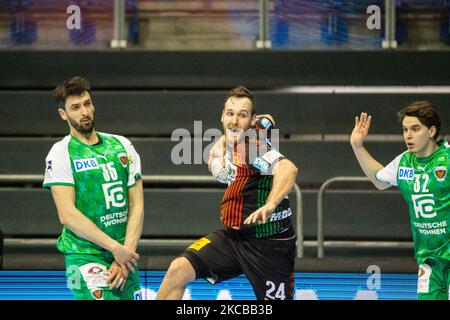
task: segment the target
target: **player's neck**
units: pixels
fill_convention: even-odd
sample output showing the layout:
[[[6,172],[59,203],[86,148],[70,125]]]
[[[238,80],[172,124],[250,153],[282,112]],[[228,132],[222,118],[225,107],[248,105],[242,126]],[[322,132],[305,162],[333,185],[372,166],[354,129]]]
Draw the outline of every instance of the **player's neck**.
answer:
[[[70,134],[82,142],[88,145],[92,145],[96,144],[99,140],[99,138],[95,130],[91,130],[93,131],[89,133],[81,133],[75,129],[73,128],[71,128],[71,130]]]
[[[432,142],[431,142],[422,150],[420,152],[416,153],[416,157],[419,158],[426,158],[430,156],[438,149],[439,149],[439,147],[434,141]]]

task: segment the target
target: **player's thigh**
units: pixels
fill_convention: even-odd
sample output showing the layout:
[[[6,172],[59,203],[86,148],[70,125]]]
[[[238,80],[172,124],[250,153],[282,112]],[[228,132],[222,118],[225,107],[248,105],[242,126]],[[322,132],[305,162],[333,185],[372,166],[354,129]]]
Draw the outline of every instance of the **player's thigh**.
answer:
[[[190,262],[196,273],[196,279],[203,278],[213,284],[218,283],[224,280],[235,277],[242,273],[242,271],[236,258],[236,253],[231,246],[225,230],[219,230],[199,239],[185,250],[181,256],[186,258]]]
[[[429,260],[419,266],[418,280],[417,289],[418,296],[418,300],[449,300],[449,280],[448,271],[443,263],[438,261],[433,260]]]
[[[245,260],[243,264],[245,273],[253,288],[257,299],[262,300],[292,300],[294,293],[294,275],[295,253],[295,245],[287,247],[268,247],[258,246],[245,254]]]

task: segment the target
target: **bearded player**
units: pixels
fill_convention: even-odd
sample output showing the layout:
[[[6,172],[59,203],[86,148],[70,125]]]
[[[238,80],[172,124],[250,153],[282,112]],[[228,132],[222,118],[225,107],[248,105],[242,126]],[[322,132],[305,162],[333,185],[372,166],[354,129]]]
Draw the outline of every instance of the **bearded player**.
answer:
[[[58,85],[52,94],[58,103],[59,116],[69,125],[70,134],[53,145],[46,159],[46,168],[43,186],[51,190],[60,221],[64,226],[56,246],[65,256],[68,285],[76,299],[91,300],[106,300],[133,299],[135,292],[140,290],[140,279],[136,268],[139,257],[135,250],[141,235],[143,220],[143,189],[141,175],[140,158],[129,140],[121,136],[97,132],[94,128],[94,107],[90,86],[87,80],[80,77],[74,77]]]

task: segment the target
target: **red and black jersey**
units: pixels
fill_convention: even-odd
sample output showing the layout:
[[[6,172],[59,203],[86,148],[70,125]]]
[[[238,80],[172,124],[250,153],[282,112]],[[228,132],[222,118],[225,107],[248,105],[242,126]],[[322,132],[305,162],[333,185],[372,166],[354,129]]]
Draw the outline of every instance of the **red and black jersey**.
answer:
[[[221,221],[229,228],[242,231],[252,237],[261,238],[284,238],[291,237],[295,234],[291,220],[292,211],[287,197],[282,200],[277,207],[274,212],[265,224],[256,224],[244,225],[243,222],[248,216],[259,208],[265,205],[269,194],[272,188],[273,177],[271,170],[275,163],[284,158],[283,155],[273,148],[266,130],[266,134],[260,135],[258,133],[255,139],[249,138],[239,145],[228,146],[225,160],[227,166],[229,187],[226,190],[220,206],[220,213]],[[256,150],[253,157],[251,156],[252,150]]]

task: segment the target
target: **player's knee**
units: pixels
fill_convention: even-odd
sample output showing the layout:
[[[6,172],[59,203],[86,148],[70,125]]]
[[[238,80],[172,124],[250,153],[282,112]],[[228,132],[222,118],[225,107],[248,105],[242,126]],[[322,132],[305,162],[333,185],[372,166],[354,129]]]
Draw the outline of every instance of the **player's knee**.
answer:
[[[183,257],[179,257],[172,261],[167,272],[167,277],[172,281],[181,284],[185,284],[195,280],[195,272],[191,264],[187,259]]]

